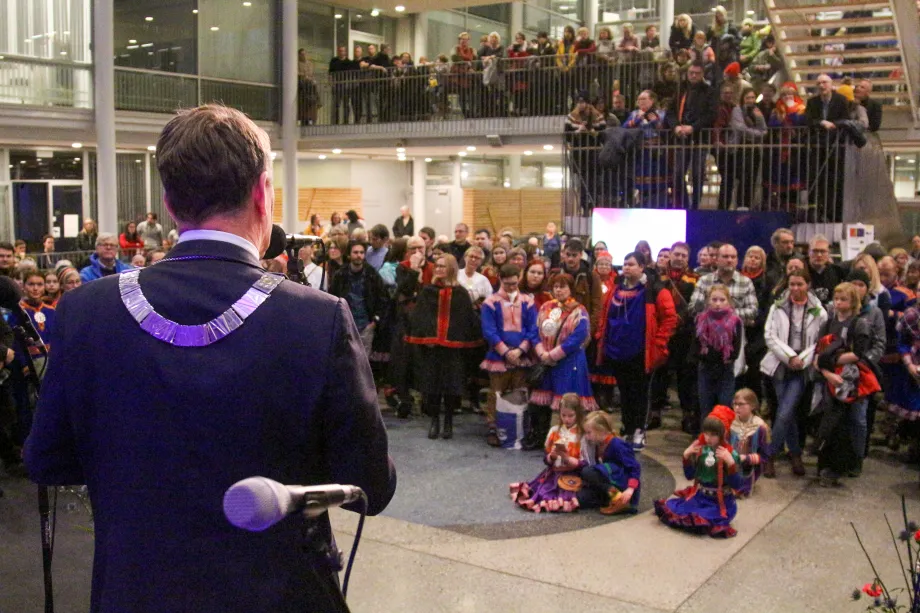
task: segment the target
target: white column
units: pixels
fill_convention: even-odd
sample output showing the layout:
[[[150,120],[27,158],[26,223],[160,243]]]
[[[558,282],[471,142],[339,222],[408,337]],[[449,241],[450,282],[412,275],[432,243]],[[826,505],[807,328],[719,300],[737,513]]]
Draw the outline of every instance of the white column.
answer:
[[[521,189],[521,176],[522,156],[519,154],[513,154],[508,157],[509,166],[508,167],[509,174],[508,176],[510,184],[509,189]]]
[[[90,159],[89,152],[84,148],[82,155],[83,187],[82,202],[82,215],[83,219],[92,218],[90,191]]]
[[[283,154],[282,225],[289,234],[299,232],[298,208],[297,149],[299,130],[297,123],[297,85],[298,11],[297,0],[283,0],[282,65],[282,138]]]
[[[584,5],[584,12],[585,10],[584,19],[585,27],[587,27],[591,36],[596,38],[596,27],[598,22],[599,4],[599,0],[585,0]]]
[[[152,169],[152,161],[150,152],[149,151],[145,154],[144,163],[145,187],[145,197],[146,211],[152,211],[152,175],[151,177]]]
[[[417,61],[421,56],[427,56],[428,30],[428,12],[422,12],[413,16],[414,22],[412,58]],[[428,59],[432,62],[437,58],[429,57]]]
[[[461,175],[463,158],[458,157],[455,161],[453,171],[451,197],[451,214],[450,216],[451,222],[447,233],[448,237],[451,236],[455,225],[463,221],[464,217],[462,179]],[[436,228],[440,231],[440,222]]]
[[[674,20],[674,2],[670,1],[658,2],[660,15],[659,32],[660,40],[667,41],[670,34],[670,28],[672,27]]]
[[[98,226],[100,232],[118,233],[117,211],[116,144],[114,85],[113,0],[96,0],[93,4],[94,26],[93,30],[94,58],[95,119],[97,139],[97,174]]]
[[[426,225],[425,213],[426,209],[427,183],[427,165],[423,158],[413,158],[412,163],[412,205],[411,213],[413,218],[416,235],[420,229]]]
[[[510,41],[513,42],[516,34],[524,29],[524,3],[520,1],[511,2],[510,29]]]
[[[396,24],[396,29],[395,40],[393,46],[393,55],[397,56],[405,51],[409,51],[414,60],[417,57],[412,52],[411,48],[414,42],[412,16],[406,15],[397,19]]]

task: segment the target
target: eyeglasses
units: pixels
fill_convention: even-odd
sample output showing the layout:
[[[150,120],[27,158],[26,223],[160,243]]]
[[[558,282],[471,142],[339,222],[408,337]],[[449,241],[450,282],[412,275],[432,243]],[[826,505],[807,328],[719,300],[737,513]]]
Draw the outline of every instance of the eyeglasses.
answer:
[[[99,246],[106,248],[116,249],[120,246],[118,244],[108,243],[103,243]]]

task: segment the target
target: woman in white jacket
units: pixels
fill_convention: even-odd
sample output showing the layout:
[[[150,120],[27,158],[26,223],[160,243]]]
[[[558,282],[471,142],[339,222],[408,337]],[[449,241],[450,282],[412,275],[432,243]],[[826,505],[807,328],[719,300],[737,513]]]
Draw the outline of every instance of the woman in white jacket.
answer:
[[[819,299],[809,291],[810,279],[808,271],[797,269],[789,273],[786,280],[788,289],[770,308],[765,325],[765,339],[768,351],[761,363],[761,372],[772,378],[776,393],[777,403],[773,427],[773,435],[769,457],[775,458],[784,448],[788,448],[794,476],[804,476],[805,472],[800,445],[796,409],[806,387],[806,371],[813,361],[820,328],[827,319],[827,314]],[[764,470],[764,476],[770,477],[774,470],[771,462]]]

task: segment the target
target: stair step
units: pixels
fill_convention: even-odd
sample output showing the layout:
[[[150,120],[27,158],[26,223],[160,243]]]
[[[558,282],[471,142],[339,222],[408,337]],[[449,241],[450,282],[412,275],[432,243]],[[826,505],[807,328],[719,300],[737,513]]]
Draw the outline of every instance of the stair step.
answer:
[[[801,60],[822,59],[839,57],[845,52],[847,58],[858,58],[893,57],[902,55],[899,46],[865,49],[851,49],[844,52],[824,50],[820,51],[812,51],[790,52],[782,54],[788,60]],[[812,39],[819,41],[826,39]]]
[[[814,37],[815,36],[785,38],[780,42],[790,45],[803,45],[853,43],[872,43],[892,41],[897,41],[897,34],[893,31],[889,33],[865,34],[861,34],[834,36]]]
[[[783,30],[800,29],[829,28],[848,27],[893,26],[893,16],[886,17],[853,19],[831,19],[823,20],[819,19],[806,22],[788,23],[790,22],[780,22],[777,27]]]
[[[833,69],[833,72],[839,73],[847,75],[853,73],[864,73],[889,72],[894,70],[903,69],[902,63],[879,63],[851,64],[845,63],[840,66],[827,66],[828,69]],[[795,67],[790,67],[790,71],[804,73],[813,73],[818,66],[808,66],[803,64]]]
[[[871,79],[873,86],[888,86],[901,85],[905,84],[905,80],[903,79],[877,78],[879,79]],[[808,87],[815,87],[817,84],[816,80],[802,80],[797,82],[798,85]],[[893,95],[901,92],[881,91],[883,92],[874,92],[880,95]],[[811,70],[802,70],[792,69],[793,72],[805,72],[811,74],[815,73],[817,71]]]
[[[889,9],[890,5],[888,1],[871,2],[827,4],[800,5],[784,7],[771,7],[767,10],[772,14],[777,15],[792,14],[796,15],[811,14],[841,11],[840,12]]]

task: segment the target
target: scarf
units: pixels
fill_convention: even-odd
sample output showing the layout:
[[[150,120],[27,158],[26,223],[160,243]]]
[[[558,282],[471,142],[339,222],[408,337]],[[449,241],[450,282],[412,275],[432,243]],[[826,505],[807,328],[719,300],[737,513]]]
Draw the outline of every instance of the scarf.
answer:
[[[706,355],[710,350],[721,353],[723,361],[728,362],[733,349],[733,345],[735,329],[740,322],[740,320],[732,308],[718,311],[708,308],[696,317],[696,328],[701,347],[701,354]]]
[[[756,415],[752,415],[747,422],[742,421],[737,415],[731,425],[731,433],[738,437],[740,449],[746,449],[746,441],[752,437],[765,423],[763,419]],[[764,442],[769,444],[769,440]]]
[[[756,280],[764,274],[764,269],[762,268],[756,271],[757,272],[752,272],[745,268],[741,270],[741,274],[751,280]]]
[[[902,338],[910,343],[910,352],[911,360],[915,365],[920,363],[920,310],[916,307],[909,307],[904,313],[897,325],[897,331]]]

